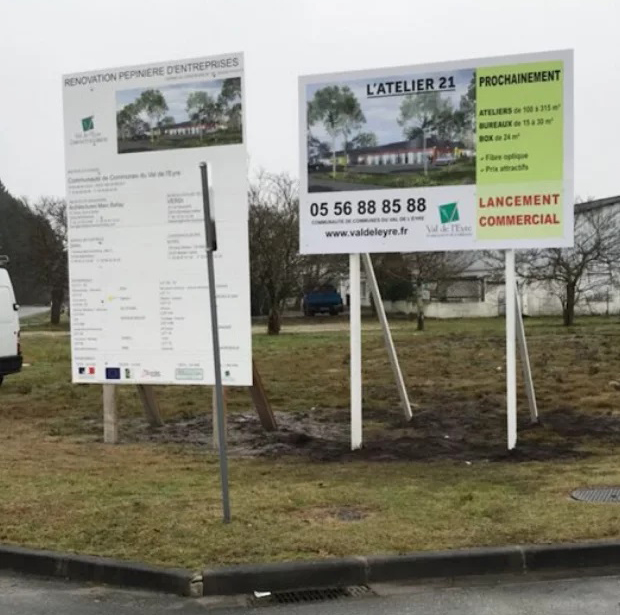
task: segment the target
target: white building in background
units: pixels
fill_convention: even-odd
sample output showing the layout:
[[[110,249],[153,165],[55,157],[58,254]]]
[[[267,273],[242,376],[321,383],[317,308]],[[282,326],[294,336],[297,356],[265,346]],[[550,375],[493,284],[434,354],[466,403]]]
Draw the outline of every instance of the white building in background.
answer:
[[[181,122],[165,125],[147,131],[147,136],[156,136],[158,137],[162,135],[175,137],[198,136],[211,133],[225,128],[225,124],[213,122],[204,122],[198,123],[190,121]]]
[[[504,293],[504,284],[489,282],[490,272],[481,262],[477,271],[475,266],[449,284],[442,285],[443,289],[439,295],[436,285],[430,283],[428,288],[423,291],[425,303],[425,313],[428,318],[493,317],[503,313]],[[416,307],[415,302],[406,300],[394,301],[384,300],[385,313],[407,315],[416,313]],[[372,305],[369,286],[366,280],[363,272],[361,278],[361,307],[370,309]],[[348,305],[349,287],[349,279],[344,279],[340,285],[340,294]]]
[[[490,317],[503,315],[505,310],[505,293],[504,282],[493,282],[493,272],[481,259],[450,284],[442,284],[443,289],[439,295],[435,285],[429,283],[429,288],[425,290],[426,316],[430,318]],[[563,313],[560,299],[543,284],[530,285],[520,284],[519,291],[523,314],[529,316],[559,316]],[[575,314],[580,315],[601,315],[620,314],[620,288],[610,283],[597,286],[596,290],[584,293],[576,306]],[[609,211],[617,211],[620,218],[620,196],[616,196],[582,203],[575,205],[575,217],[586,212],[604,208]],[[394,314],[413,314],[417,311],[413,301],[384,301],[386,312]],[[362,307],[371,308],[370,290],[362,271],[361,293]],[[348,304],[348,278],[340,283],[340,293]]]

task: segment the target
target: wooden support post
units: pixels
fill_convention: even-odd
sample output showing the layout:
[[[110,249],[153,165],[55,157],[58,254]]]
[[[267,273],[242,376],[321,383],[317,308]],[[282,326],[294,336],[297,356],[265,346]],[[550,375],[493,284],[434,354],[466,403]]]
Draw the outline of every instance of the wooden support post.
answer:
[[[267,431],[273,431],[277,430],[277,423],[272,409],[268,399],[266,393],[261,377],[255,362],[252,362],[253,376],[253,384],[250,388],[250,394],[255,408],[258,414],[262,427]]]
[[[155,388],[151,385],[137,385],[137,389],[149,427],[154,428],[161,427],[165,424],[162,419],[159,404],[155,394]]]
[[[115,385],[107,384],[103,384],[103,431],[104,443],[111,444],[116,444],[118,441],[118,426],[117,419],[116,396],[116,389]]]
[[[212,406],[213,428],[213,445],[215,450],[219,450],[218,427],[217,408],[216,389],[217,388],[213,387],[212,392]],[[224,430],[227,431],[227,408],[228,388],[223,386],[224,424]]]

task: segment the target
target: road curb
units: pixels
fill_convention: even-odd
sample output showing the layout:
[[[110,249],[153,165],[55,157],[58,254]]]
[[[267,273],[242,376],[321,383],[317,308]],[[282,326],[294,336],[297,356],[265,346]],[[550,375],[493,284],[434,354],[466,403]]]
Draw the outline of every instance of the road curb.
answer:
[[[620,540],[605,540],[581,543],[514,546],[438,551],[424,551],[392,556],[377,556],[261,564],[250,564],[208,569],[199,574],[183,569],[152,566],[136,562],[34,549],[9,545],[0,545],[0,568],[29,574],[152,590],[186,596],[204,596],[246,594],[256,591],[278,591],[384,583],[449,578],[489,574],[522,574],[534,572],[555,571],[575,572],[600,568],[607,571],[614,566],[620,570]]]
[[[571,543],[547,545],[531,545],[524,549],[524,565],[529,572],[548,570],[595,568],[602,567],[620,565],[620,541],[595,541],[584,543]]]
[[[511,546],[496,548],[474,548],[462,550],[453,550],[430,552],[420,552],[397,556],[368,557],[368,582],[373,583],[447,577],[454,577],[495,573],[515,573],[519,574],[524,572],[523,555],[520,547]]]
[[[576,572],[584,569],[605,568],[608,573],[610,567],[617,566],[620,570],[620,541],[598,541],[587,543],[493,547],[429,552],[425,551],[395,556],[379,556],[269,564],[245,565],[203,570],[203,595],[224,595],[245,594],[254,591],[278,591],[366,584],[437,579],[489,574],[525,574],[529,572],[558,571]]]
[[[0,569],[10,570],[22,573],[107,584],[118,586],[153,590],[185,596],[202,595],[201,576],[187,570],[152,566],[137,562],[123,561],[116,559],[40,550],[8,545],[0,545]]]

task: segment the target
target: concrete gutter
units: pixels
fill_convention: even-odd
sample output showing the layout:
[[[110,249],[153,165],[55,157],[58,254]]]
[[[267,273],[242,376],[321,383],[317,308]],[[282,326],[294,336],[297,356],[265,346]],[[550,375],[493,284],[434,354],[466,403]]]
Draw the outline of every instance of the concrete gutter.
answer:
[[[114,559],[38,550],[0,544],[0,568],[23,573],[120,586],[146,589],[186,596],[216,596],[246,594],[256,591],[276,591],[395,582],[410,582],[489,574],[521,574],[549,571],[563,571],[571,573],[599,568],[608,573],[610,568],[617,567],[620,571],[620,540],[569,544],[513,546],[412,553],[404,555],[360,557],[267,564],[253,564],[207,569],[200,574],[183,569],[159,567]]]

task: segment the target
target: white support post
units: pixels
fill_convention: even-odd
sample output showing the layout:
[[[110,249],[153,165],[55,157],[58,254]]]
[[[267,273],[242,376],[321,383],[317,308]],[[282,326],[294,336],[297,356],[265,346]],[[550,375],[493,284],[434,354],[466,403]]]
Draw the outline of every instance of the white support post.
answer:
[[[522,370],[530,412],[530,416],[532,424],[536,424],[539,422],[537,405],[527,345],[518,289],[517,287],[515,294],[516,301],[517,321],[517,338],[519,347]]]
[[[362,259],[367,279],[369,283],[375,306],[382,329],[385,343],[398,390],[405,419],[408,421],[412,419],[412,413],[407,391],[391,334],[378,284],[376,278],[371,258],[369,253],[362,254]]]
[[[350,254],[350,276],[349,283],[350,303],[349,307],[350,315],[350,392],[351,414],[351,450],[361,449],[362,443],[362,380],[361,367],[361,299],[360,258],[359,254]]]
[[[514,449],[517,441],[517,403],[516,380],[516,343],[515,336],[516,314],[516,302],[515,255],[514,250],[506,250],[505,255],[505,304],[506,326],[506,361],[507,437],[508,450]]]

